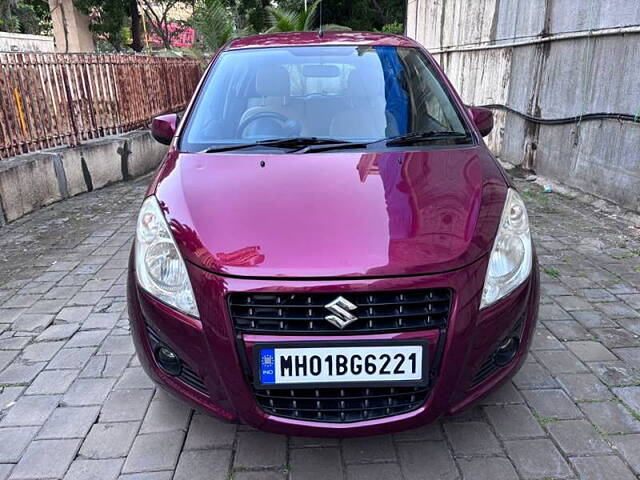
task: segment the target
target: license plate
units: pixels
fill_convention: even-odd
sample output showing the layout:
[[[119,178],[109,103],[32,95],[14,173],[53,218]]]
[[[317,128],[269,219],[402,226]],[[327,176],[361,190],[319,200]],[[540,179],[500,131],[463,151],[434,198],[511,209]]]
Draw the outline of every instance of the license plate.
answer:
[[[426,355],[423,354],[424,342],[409,344],[405,342],[399,345],[394,342],[386,344],[341,345],[333,344],[318,346],[284,346],[280,345],[256,346],[256,385],[264,388],[291,385],[304,385],[308,386],[333,384],[337,385],[374,384],[423,385],[426,371]]]

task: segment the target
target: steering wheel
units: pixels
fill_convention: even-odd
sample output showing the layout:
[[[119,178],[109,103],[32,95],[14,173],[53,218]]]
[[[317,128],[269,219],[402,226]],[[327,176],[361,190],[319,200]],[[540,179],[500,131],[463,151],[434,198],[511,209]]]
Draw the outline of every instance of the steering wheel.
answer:
[[[244,132],[247,128],[251,124],[258,120],[267,119],[273,119],[283,124],[286,129],[286,125],[290,121],[287,117],[282,114],[275,112],[259,112],[254,115],[249,117],[240,123],[237,130],[240,137],[243,137]]]

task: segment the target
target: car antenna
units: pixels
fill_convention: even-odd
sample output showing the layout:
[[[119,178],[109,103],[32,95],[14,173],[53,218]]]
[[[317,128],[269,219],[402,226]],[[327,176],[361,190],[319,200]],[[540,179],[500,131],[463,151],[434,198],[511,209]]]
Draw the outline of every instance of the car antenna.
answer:
[[[318,34],[319,38],[322,38],[324,34],[323,29],[323,22],[322,24],[323,18],[323,0],[319,0],[319,10],[320,8],[319,17],[319,27]]]

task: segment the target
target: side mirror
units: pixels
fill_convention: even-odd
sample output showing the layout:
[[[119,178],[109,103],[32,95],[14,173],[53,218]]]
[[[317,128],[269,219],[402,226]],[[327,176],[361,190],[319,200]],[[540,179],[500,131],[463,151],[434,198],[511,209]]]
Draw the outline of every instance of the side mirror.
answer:
[[[493,113],[490,109],[479,107],[468,107],[469,112],[471,116],[472,120],[482,136],[484,137],[488,135],[492,130],[494,125]]]
[[[177,114],[166,114],[154,118],[151,127],[151,133],[154,139],[160,143],[167,145],[170,144],[176,131],[177,123]]]

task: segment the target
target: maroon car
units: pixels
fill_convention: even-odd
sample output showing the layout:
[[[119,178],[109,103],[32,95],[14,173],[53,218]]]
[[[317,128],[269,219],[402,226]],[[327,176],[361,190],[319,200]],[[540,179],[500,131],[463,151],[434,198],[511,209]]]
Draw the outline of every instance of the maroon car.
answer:
[[[255,36],[231,41],[215,56],[182,119],[168,114],[153,120],[152,135],[171,146],[149,189],[139,215],[128,284],[130,322],[138,356],[155,382],[211,414],[269,431],[293,435],[346,436],[380,434],[418,426],[464,409],[512,376],[523,363],[536,322],[539,298],[538,269],[525,207],[514,186],[481,140],[494,126],[490,111],[465,106],[430,55],[418,44],[404,36],[348,32],[318,34],[311,32]]]

